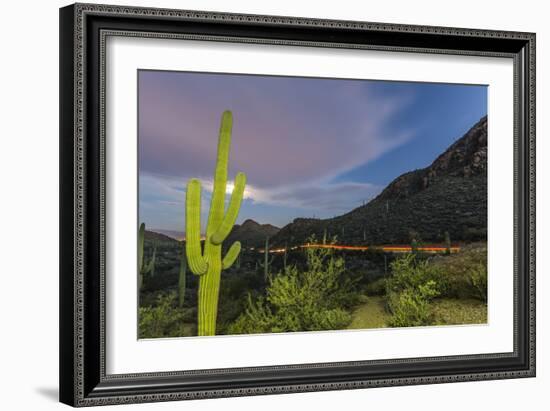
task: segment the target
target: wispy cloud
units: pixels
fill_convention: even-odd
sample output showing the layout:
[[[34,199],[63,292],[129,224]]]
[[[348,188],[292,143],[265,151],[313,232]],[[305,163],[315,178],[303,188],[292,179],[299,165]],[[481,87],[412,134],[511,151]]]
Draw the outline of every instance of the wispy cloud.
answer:
[[[382,187],[367,183],[346,182],[330,183],[318,183],[311,185],[297,185],[272,189],[263,189],[252,186],[247,186],[242,207],[241,220],[254,215],[254,209],[258,207],[275,207],[282,211],[287,210],[287,218],[283,225],[298,216],[323,218],[330,217],[344,213],[367,202],[380,192]],[[142,173],[140,177],[140,213],[145,221],[149,220],[149,214],[153,213],[151,220],[155,227],[167,229],[174,228],[183,229],[185,222],[185,185],[189,178],[181,178],[146,174]],[[201,220],[204,231],[208,215],[213,187],[213,180],[201,181]],[[232,181],[229,181],[226,193],[226,203],[228,203],[231,193]],[[281,219],[271,222],[281,224]]]
[[[206,221],[213,181],[212,177],[215,165],[219,122],[221,114],[226,109],[232,110],[234,117],[233,135],[230,157],[230,177],[243,170],[247,175],[247,187],[241,216],[264,215],[277,207],[277,222],[284,224],[299,216],[327,217],[347,212],[375,196],[382,188],[368,182],[368,176],[360,181],[340,181],[343,174],[377,159],[412,139],[416,131],[410,127],[397,131],[387,126],[396,115],[412,102],[410,93],[379,94],[370,83],[361,81],[249,76],[238,76],[164,72],[140,72],[139,89],[140,217],[160,228],[180,229],[184,226],[185,184],[191,178],[200,178],[203,187],[202,222]]]
[[[408,102],[407,96],[393,97],[375,96],[367,83],[350,80],[346,81],[268,77],[264,78],[240,76],[214,76],[183,73],[166,73],[163,81],[147,81],[160,74],[145,72],[140,79],[140,162],[142,171],[154,174],[183,177],[190,175],[207,179],[212,173],[215,161],[219,121],[222,110],[231,109],[234,114],[233,138],[230,165],[232,172],[243,171],[247,173],[250,184],[260,188],[276,187],[322,180],[326,180],[373,160],[410,139],[414,133],[410,131],[389,134],[384,127],[388,120]]]

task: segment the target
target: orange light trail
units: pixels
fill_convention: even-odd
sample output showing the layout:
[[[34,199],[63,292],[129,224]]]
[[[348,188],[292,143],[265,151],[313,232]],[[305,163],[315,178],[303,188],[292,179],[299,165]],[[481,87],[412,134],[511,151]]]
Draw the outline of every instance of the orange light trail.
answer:
[[[292,250],[298,248],[320,248],[344,250],[357,251],[366,251],[371,249],[377,251],[381,251],[391,253],[407,253],[412,252],[412,247],[408,245],[393,245],[371,246],[356,246],[332,244],[307,244],[296,247],[288,248]],[[438,245],[417,246],[418,251],[429,253],[443,253],[447,251],[447,247]],[[460,251],[460,246],[456,245],[452,245],[450,248],[450,253],[456,253]],[[279,249],[273,249],[268,252],[272,253],[282,253],[286,251],[283,247]],[[265,251],[260,248],[259,252],[263,253]]]

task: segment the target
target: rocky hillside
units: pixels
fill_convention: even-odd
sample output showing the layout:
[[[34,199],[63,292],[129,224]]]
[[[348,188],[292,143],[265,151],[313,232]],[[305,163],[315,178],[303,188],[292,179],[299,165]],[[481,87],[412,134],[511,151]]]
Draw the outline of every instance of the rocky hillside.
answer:
[[[312,233],[320,238],[326,230],[329,236],[338,235],[338,242],[349,244],[409,243],[412,238],[425,242],[439,242],[443,240],[445,231],[449,231],[452,241],[486,240],[487,214],[487,118],[484,117],[426,168],[412,171],[399,176],[386,187],[377,197],[364,206],[359,207],[344,215],[327,220],[299,218],[281,229],[273,239],[273,243],[280,245],[286,242],[293,244],[303,243]]]
[[[163,233],[156,231],[152,231],[146,230],[145,233],[145,237],[144,237],[146,242],[157,243],[162,243],[177,244],[178,242],[179,241]]]
[[[253,220],[247,218],[242,225],[235,225],[227,239],[224,243],[227,244],[231,244],[235,241],[240,241],[244,247],[256,247],[263,246],[265,241],[266,237],[270,238],[274,236],[279,232],[279,228],[269,224],[260,224]]]

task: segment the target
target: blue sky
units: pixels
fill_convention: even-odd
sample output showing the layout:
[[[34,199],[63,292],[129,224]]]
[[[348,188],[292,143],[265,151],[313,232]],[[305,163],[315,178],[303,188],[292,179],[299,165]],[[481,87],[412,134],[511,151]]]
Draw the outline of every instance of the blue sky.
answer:
[[[199,178],[203,183],[202,222],[206,223],[221,113],[225,110],[233,111],[234,121],[229,174],[231,180],[238,171],[247,173],[248,181],[238,223],[250,218],[259,222],[283,226],[297,217],[327,218],[347,212],[376,196],[387,184],[402,173],[427,166],[441,153],[487,113],[487,86],[375,81],[152,71],[139,71],[139,199],[140,219],[150,228],[185,231],[185,188],[189,178]]]

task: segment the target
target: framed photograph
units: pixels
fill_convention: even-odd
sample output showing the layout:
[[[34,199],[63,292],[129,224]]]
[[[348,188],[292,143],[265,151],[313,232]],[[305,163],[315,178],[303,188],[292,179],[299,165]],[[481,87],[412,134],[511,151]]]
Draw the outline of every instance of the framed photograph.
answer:
[[[61,152],[60,398],[66,404],[82,406],[529,377],[535,376],[535,34],[529,33],[82,4],[60,9],[60,148]]]

